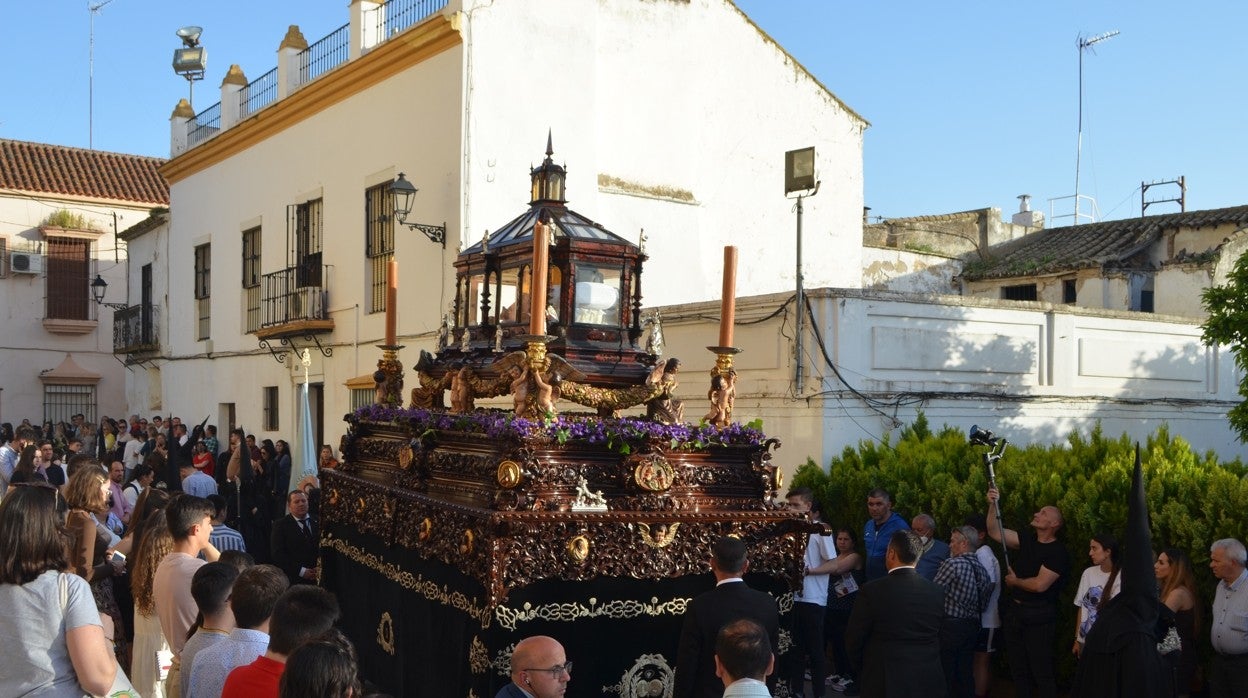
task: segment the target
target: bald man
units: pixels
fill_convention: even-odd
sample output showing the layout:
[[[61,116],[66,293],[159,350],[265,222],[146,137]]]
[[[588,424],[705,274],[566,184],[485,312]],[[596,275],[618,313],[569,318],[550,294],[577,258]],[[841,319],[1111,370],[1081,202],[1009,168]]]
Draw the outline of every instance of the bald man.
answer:
[[[1002,527],[996,519],[999,495],[997,488],[989,488],[987,496],[989,506],[986,518],[990,537],[1015,551],[1002,581],[1007,599],[1002,605],[1003,633],[1016,695],[1020,698],[1055,698],[1057,690],[1054,649],[1058,596],[1072,568],[1069,553],[1056,536],[1063,524],[1062,512],[1055,506],[1045,506],[1035,513],[1028,529],[1017,531]]]
[[[564,649],[560,643],[548,636],[534,636],[520,641],[513,651],[511,659],[511,681],[496,694],[495,698],[556,698],[565,694],[570,677],[572,663],[567,661]]]

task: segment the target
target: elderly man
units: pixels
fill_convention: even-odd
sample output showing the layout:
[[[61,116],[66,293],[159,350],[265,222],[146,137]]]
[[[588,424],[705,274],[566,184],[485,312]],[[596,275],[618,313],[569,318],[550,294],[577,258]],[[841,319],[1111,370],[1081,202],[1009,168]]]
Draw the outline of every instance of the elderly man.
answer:
[[[932,580],[940,566],[950,556],[950,547],[936,537],[936,522],[930,514],[922,513],[912,518],[911,529],[920,538],[919,559],[916,565],[917,573],[927,579]]]
[[[877,488],[869,491],[866,502],[869,518],[864,526],[863,541],[866,551],[865,576],[867,581],[882,577],[886,574],[885,556],[890,537],[896,531],[909,529],[902,517],[892,511],[891,493],[881,488]]]
[[[918,538],[911,531],[903,530],[892,533],[885,553],[886,575],[863,586],[853,607],[846,632],[847,651],[858,676],[862,695],[876,698],[943,697],[946,689],[941,667],[939,634],[943,610],[944,593],[940,586],[919,576],[914,568],[917,557]]]
[[[495,698],[553,698],[564,695],[571,677],[572,662],[567,661],[563,646],[551,637],[543,636],[533,636],[520,641],[513,651],[511,658],[511,681],[496,694]]]
[[[1057,598],[1070,572],[1070,554],[1055,535],[1064,523],[1061,512],[1056,506],[1045,506],[1035,513],[1030,523],[1031,530],[1017,531],[999,526],[996,511],[999,494],[996,488],[990,488],[987,495],[989,507],[986,517],[990,537],[1018,551],[1012,559],[1013,563],[1002,580],[1009,594],[1004,613],[1004,637],[1017,698],[1029,698],[1034,695],[1044,698],[1054,698],[1057,692],[1055,661]]]
[[[1214,652],[1209,681],[1211,698],[1243,698],[1248,696],[1248,597],[1248,571],[1245,567],[1248,556],[1244,544],[1239,540],[1227,538],[1216,541],[1211,546],[1210,569],[1219,581],[1215,589],[1211,622],[1211,641]]]
[[[942,663],[950,698],[970,698],[975,695],[972,668],[981,615],[995,586],[990,575],[976,555],[979,541],[978,532],[971,526],[963,526],[952,530],[949,544],[950,556],[942,562],[933,580],[944,589],[944,616],[941,623],[940,639]]]

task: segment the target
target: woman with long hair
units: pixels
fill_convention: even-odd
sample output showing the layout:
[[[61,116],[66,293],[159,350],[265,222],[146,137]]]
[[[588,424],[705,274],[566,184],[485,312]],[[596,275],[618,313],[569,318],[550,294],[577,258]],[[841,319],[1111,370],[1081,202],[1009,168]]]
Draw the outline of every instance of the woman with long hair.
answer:
[[[1075,598],[1074,604],[1078,609],[1075,630],[1075,641],[1071,651],[1076,657],[1080,656],[1086,635],[1096,621],[1097,612],[1121,589],[1119,551],[1119,544],[1114,537],[1105,532],[1092,537],[1089,544],[1089,558],[1093,564],[1083,572]]]
[[[57,506],[57,489],[37,484],[19,486],[0,503],[0,643],[5,649],[5,657],[0,670],[6,695],[59,695],[106,694],[112,687],[118,668],[87,583],[75,575],[66,574],[66,543]]]
[[[1190,695],[1197,664],[1196,628],[1200,626],[1200,606],[1191,559],[1178,548],[1167,548],[1158,555],[1154,568],[1160,589],[1159,598],[1175,615],[1175,626],[1181,642],[1180,650],[1175,661],[1176,696]]]
[[[38,481],[48,483],[48,477],[39,471],[35,462],[39,453],[38,446],[32,443],[25,446],[20,453],[10,480],[10,490],[16,485]]]
[[[134,640],[131,679],[134,686],[144,698],[162,698],[164,694],[157,658],[159,652],[168,652],[170,648],[163,635],[159,619],[155,611],[153,593],[153,582],[157,566],[173,548],[173,542],[163,509],[155,509],[148,515],[142,535],[131,558],[130,586],[134,602]]]
[[[837,673],[828,677],[827,685],[839,692],[843,692],[854,683],[854,673],[850,665],[845,643],[845,633],[858,590],[865,583],[864,562],[862,555],[857,551],[857,535],[851,527],[840,527],[835,532],[835,542],[837,553],[835,568],[831,572],[827,608],[825,619],[825,634],[831,646]]]
[[[278,439],[274,445],[275,451],[273,472],[273,489],[272,518],[276,520],[282,518],[285,514],[285,503],[292,484],[291,475],[292,463],[289,444],[285,440]]]
[[[89,582],[99,613],[112,617],[118,650],[118,659],[122,665],[127,665],[124,640],[126,626],[114,594],[113,578],[122,576],[125,572],[124,560],[114,558],[113,553],[122,540],[103,524],[108,508],[109,480],[97,463],[77,470],[66,485],[65,498],[69,508],[67,527],[73,541],[71,551],[70,570]]]

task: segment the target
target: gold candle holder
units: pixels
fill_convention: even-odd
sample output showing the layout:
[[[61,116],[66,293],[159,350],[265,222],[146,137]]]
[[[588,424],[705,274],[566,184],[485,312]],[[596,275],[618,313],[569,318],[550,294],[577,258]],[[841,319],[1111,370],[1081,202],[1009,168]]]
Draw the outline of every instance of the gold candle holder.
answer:
[[[525,344],[526,365],[527,371],[523,381],[513,383],[514,412],[517,416],[527,418],[542,418],[555,415],[554,399],[552,386],[546,382],[544,377],[549,367],[549,361],[547,357],[547,344],[555,338],[550,336],[529,334],[519,337]]]
[[[377,370],[374,374],[374,379],[376,383],[376,403],[392,407],[399,407],[402,403],[403,377],[403,367],[398,358],[398,351],[405,347],[398,345],[383,344],[378,346],[382,349],[382,355],[377,364]]]
[[[708,423],[723,428],[731,423],[735,399],[735,391],[737,375],[733,367],[735,355],[742,351],[737,347],[711,346],[707,349],[716,355],[715,365],[710,372],[711,381],[708,396],[712,406],[705,419]]]

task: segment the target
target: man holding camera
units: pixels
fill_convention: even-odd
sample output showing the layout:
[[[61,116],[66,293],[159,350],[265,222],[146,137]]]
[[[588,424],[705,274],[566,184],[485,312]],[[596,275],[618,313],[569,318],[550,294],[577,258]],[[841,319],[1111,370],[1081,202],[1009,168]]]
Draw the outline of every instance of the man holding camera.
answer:
[[[991,538],[1017,551],[1002,581],[1008,599],[1003,605],[1003,632],[1017,698],[1053,698],[1056,694],[1055,655],[1057,597],[1070,572],[1071,564],[1068,552],[1055,535],[1064,523],[1061,511],[1055,506],[1045,506],[1035,513],[1030,523],[1031,530],[1018,531],[1001,527],[997,515],[999,492],[995,487],[990,487],[987,494],[989,506],[987,516],[988,533]]]

